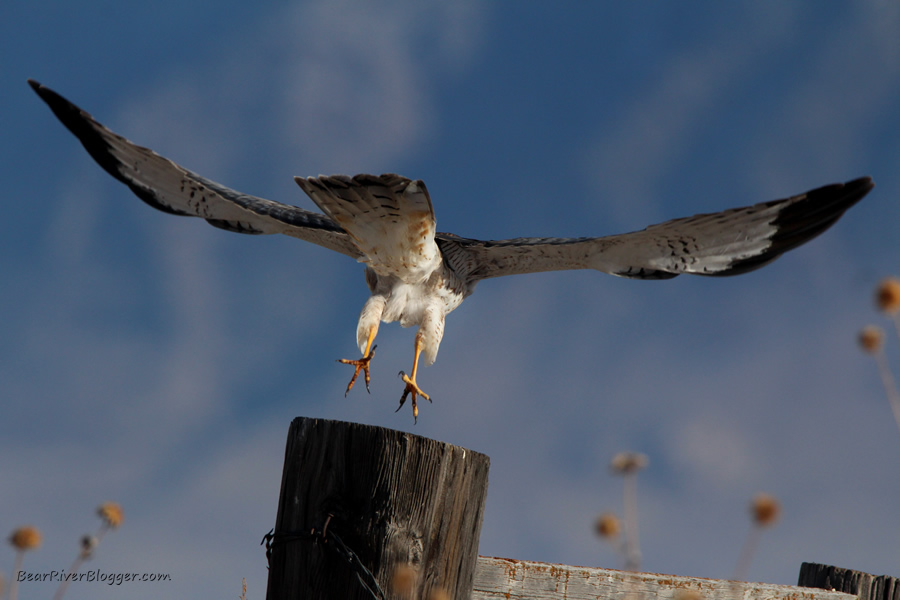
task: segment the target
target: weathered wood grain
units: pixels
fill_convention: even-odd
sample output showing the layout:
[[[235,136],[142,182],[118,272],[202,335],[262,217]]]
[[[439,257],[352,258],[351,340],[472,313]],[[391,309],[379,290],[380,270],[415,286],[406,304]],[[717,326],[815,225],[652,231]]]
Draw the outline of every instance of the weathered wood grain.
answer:
[[[479,557],[471,600],[595,600],[599,599],[644,600],[656,599],[689,600],[855,600],[855,596],[838,592],[791,586],[719,580],[561,565],[495,558]]]
[[[885,575],[877,576],[854,570],[813,563],[802,563],[800,571],[798,585],[815,588],[832,589],[852,594],[862,600],[900,600],[900,579]]]
[[[271,550],[267,599],[372,599],[357,576],[361,571],[344,549],[349,549],[376,580],[388,598],[427,598],[437,589],[446,591],[450,599],[468,599],[476,566],[478,543],[487,488],[489,457],[459,447],[399,431],[344,422],[299,418],[290,423],[274,540]],[[415,576],[406,594],[396,594],[399,583],[391,579],[398,567]]]

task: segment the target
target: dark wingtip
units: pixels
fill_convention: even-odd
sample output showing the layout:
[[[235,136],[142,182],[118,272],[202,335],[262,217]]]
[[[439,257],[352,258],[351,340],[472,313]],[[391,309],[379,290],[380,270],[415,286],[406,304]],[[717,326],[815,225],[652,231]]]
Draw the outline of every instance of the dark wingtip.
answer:
[[[43,101],[50,107],[53,112],[74,134],[80,138],[85,131],[84,121],[90,120],[90,116],[72,103],[51,89],[32,79],[27,79],[28,83]]]
[[[827,230],[839,220],[843,214],[866,196],[876,186],[871,176],[864,176],[842,183],[835,183],[811,190],[795,198],[797,201],[787,205],[771,223],[777,228],[771,239],[771,244],[767,250],[760,254],[733,262],[728,270],[711,274],[712,276],[731,276],[755,270],[771,262],[786,252],[806,243]],[[778,200],[768,204],[776,204],[786,201]]]
[[[846,185],[852,185],[856,184],[866,188],[866,191],[869,191],[875,187],[874,179],[870,176],[864,176],[857,179],[851,181]]]
[[[864,198],[875,186],[873,179],[869,176],[864,176],[849,181],[842,184],[834,184],[834,186],[826,186],[817,190],[812,190],[808,195],[814,195],[818,192],[826,192],[820,194],[826,205],[832,204],[842,208],[840,215],[844,212]],[[835,188],[833,192],[827,189],[831,187]]]
[[[38,95],[44,101],[56,112],[58,106],[71,105],[71,104],[51,89],[34,80],[29,78],[27,81],[30,86]]]
[[[870,192],[875,186],[874,179],[870,176],[864,176],[848,181],[842,184],[835,184],[819,189],[826,189],[831,187],[844,189],[844,194],[848,197],[857,197],[860,199]],[[810,193],[817,191],[813,189]]]
[[[29,84],[68,130],[75,135],[93,159],[110,175],[129,186],[141,200],[162,211],[174,214],[182,213],[160,203],[153,192],[138,186],[123,175],[120,169],[122,165],[118,158],[113,155],[109,143],[102,132],[106,131],[110,136],[114,135],[93,119],[91,115],[51,89],[29,78]]]
[[[861,200],[875,187],[872,177],[865,176],[847,182],[824,186],[807,192],[802,200],[786,207],[772,223],[780,229],[773,237],[773,249],[778,249],[779,253],[792,249],[814,238],[831,227],[844,213]]]
[[[869,193],[875,186],[875,182],[871,176],[864,176],[846,183],[845,186],[853,187],[858,194],[860,199]]]
[[[130,183],[119,173],[119,162],[110,153],[109,145],[100,132],[103,128],[86,112],[53,90],[29,78],[28,83],[69,131],[77,137],[88,152],[100,166],[115,178],[127,184]]]

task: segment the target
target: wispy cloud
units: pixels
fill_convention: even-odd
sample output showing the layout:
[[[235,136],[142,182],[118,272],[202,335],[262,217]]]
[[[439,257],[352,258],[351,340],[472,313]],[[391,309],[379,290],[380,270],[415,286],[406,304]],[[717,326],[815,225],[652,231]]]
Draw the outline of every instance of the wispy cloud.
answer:
[[[793,38],[792,27],[796,26],[797,12],[791,5],[759,6],[744,4],[737,11],[744,14],[746,26],[740,28],[703,31],[693,44],[676,48],[673,53],[659,56],[658,79],[635,88],[636,96],[628,100],[628,107],[610,119],[611,130],[598,133],[596,141],[585,157],[585,171],[597,196],[604,199],[603,205],[619,227],[633,227],[635,223],[649,223],[672,217],[658,210],[657,202],[674,183],[673,170],[682,163],[679,157],[691,151],[696,134],[715,107],[727,99]]]

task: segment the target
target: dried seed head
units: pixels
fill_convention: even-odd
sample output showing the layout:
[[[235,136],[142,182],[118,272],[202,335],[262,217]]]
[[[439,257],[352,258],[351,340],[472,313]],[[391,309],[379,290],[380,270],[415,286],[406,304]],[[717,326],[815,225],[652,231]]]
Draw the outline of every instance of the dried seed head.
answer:
[[[42,537],[38,529],[31,526],[25,526],[17,529],[12,533],[9,539],[10,544],[17,550],[22,551],[26,551],[36,549],[41,546]]]
[[[103,521],[105,525],[113,529],[117,528],[122,524],[124,517],[122,509],[119,504],[112,502],[106,502],[97,508],[97,513]]]
[[[81,539],[81,552],[80,556],[84,559],[90,558],[94,550],[98,544],[98,541],[96,537],[89,535],[84,535]]]
[[[648,457],[643,454],[635,452],[621,452],[614,456],[610,464],[610,469],[617,474],[626,474],[635,473],[645,468],[648,464]]]
[[[870,354],[874,354],[880,351],[882,347],[884,335],[883,330],[879,327],[874,325],[870,325],[863,328],[860,333],[858,338],[861,348],[866,352]]]
[[[751,505],[751,513],[755,524],[762,527],[769,526],[775,523],[779,517],[781,511],[780,504],[774,496],[766,493],[759,493],[754,496]]]
[[[613,513],[609,512],[604,512],[595,520],[595,530],[598,536],[605,539],[611,539],[616,538],[619,534],[621,529],[621,525],[617,516]]]
[[[882,280],[877,289],[875,301],[878,309],[890,315],[892,315],[900,311],[900,279],[893,277],[889,277]]]
[[[409,564],[398,564],[394,569],[391,578],[391,589],[394,594],[401,595],[409,595],[414,591],[418,574],[415,568]]]

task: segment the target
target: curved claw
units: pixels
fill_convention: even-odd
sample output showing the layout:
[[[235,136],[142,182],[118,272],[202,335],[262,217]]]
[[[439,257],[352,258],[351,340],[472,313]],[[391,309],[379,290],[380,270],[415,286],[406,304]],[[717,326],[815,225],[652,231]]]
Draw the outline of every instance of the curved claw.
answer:
[[[400,371],[398,375],[406,384],[404,391],[401,397],[397,412],[401,409],[409,395],[410,395],[414,418],[414,423],[417,423],[418,410],[417,401],[417,397],[420,396],[432,403],[430,396],[421,390],[414,379],[409,377],[405,372]]]
[[[366,390],[370,393],[369,385],[370,383],[370,377],[369,364],[374,356],[374,352],[378,345],[373,345],[367,355],[358,360],[342,359],[337,359],[338,362],[355,366],[355,370],[345,392],[345,398],[347,396],[354,385],[361,371],[363,371]]]

